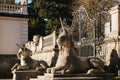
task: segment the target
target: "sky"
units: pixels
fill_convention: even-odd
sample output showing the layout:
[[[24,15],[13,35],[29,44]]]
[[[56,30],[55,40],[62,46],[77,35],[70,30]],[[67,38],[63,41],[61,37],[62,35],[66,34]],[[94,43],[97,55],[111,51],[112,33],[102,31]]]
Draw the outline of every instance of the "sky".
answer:
[[[15,3],[18,3],[22,0],[15,0]],[[29,4],[31,0],[28,0],[28,2]]]

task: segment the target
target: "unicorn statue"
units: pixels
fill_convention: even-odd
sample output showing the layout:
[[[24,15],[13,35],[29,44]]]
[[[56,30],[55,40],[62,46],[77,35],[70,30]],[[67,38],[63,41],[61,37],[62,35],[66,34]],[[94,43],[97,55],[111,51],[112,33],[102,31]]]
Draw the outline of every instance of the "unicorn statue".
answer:
[[[12,71],[17,70],[34,70],[39,71],[43,73],[45,73],[46,69],[49,67],[47,63],[45,61],[41,60],[35,60],[31,58],[32,54],[32,51],[25,47],[22,47],[18,44],[16,45],[20,47],[20,49],[17,54],[18,59],[20,60],[20,64],[18,63],[17,63],[13,66],[11,70],[14,70]]]
[[[79,73],[94,74],[103,73],[105,72],[104,67],[105,67],[104,62],[102,59],[95,57],[82,57],[74,55],[76,54],[74,50],[74,43],[71,36],[73,35],[69,32],[71,31],[65,27],[64,26],[62,23],[61,17],[60,19],[61,24],[62,28],[62,32],[58,35],[57,42],[56,40],[59,49],[59,53],[57,61],[55,66],[47,69],[47,73],[58,73],[62,74],[69,73]]]

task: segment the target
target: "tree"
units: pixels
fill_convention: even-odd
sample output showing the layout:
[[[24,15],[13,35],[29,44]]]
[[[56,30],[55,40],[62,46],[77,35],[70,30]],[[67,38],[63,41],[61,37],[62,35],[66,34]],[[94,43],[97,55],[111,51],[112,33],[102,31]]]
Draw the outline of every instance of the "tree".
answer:
[[[72,12],[70,7],[72,2],[72,0],[32,0],[32,1],[31,5],[30,3],[28,7],[29,19],[30,17],[29,24],[29,41],[31,38],[30,36],[33,36],[35,34],[39,34],[43,36],[47,35],[54,31],[54,30],[58,30],[58,28],[62,27],[60,26],[59,17],[63,18],[61,19],[66,18],[69,25],[70,24],[71,24],[72,15],[71,11]]]
[[[81,6],[85,7],[88,13],[88,15],[93,21],[94,19],[95,33],[95,38],[99,38],[104,36],[104,26],[106,22],[110,20],[110,15],[108,11],[109,11],[111,7],[115,5],[117,2],[117,0],[75,0],[74,4],[73,2],[74,6],[73,4],[72,9],[75,13],[79,8]],[[92,30],[90,30],[89,32],[90,34]]]

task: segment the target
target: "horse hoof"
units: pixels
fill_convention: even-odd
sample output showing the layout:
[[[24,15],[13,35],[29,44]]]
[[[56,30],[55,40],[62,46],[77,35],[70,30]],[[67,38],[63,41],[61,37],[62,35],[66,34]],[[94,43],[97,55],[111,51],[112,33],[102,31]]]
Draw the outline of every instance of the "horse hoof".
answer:
[[[41,71],[43,69],[41,67],[37,67],[36,70],[37,71]]]
[[[46,71],[47,73],[51,73],[51,68],[47,68]]]
[[[87,74],[90,75],[94,74],[94,69],[91,69],[87,71]]]

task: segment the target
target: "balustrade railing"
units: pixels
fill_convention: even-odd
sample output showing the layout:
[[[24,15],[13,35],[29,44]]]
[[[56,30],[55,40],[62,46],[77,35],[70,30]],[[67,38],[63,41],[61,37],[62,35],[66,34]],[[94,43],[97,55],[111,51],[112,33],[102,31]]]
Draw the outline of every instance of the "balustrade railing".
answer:
[[[26,14],[27,12],[27,6],[18,5],[12,4],[0,4],[0,14],[2,12],[7,13],[11,13],[22,14]],[[24,8],[25,8],[25,9],[24,10]],[[26,11],[25,12],[25,10],[26,10]]]

